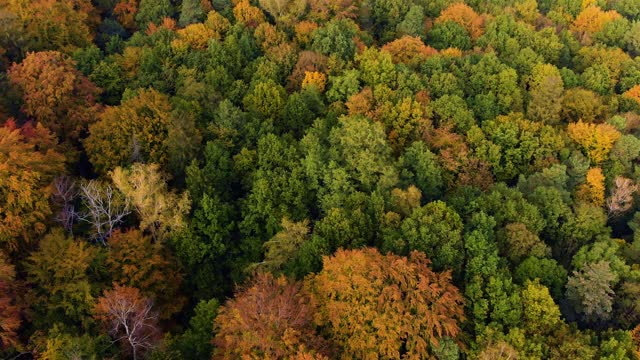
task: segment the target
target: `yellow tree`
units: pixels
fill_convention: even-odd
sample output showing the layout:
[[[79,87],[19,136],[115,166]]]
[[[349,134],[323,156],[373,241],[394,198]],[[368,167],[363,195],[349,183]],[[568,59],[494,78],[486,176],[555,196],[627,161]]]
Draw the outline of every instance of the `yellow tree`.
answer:
[[[318,325],[326,327],[333,342],[342,347],[344,359],[368,359],[389,358],[418,359],[433,356],[433,349],[443,337],[454,338],[460,334],[459,322],[463,320],[463,300],[458,290],[451,282],[451,272],[436,273],[429,268],[430,262],[424,253],[414,252],[407,258],[390,254],[382,255],[375,249],[340,250],[332,256],[323,258],[323,271],[308,279],[308,288],[319,307],[315,318]]]
[[[4,253],[0,252],[0,350],[5,350],[18,344],[18,330],[21,324],[20,313],[20,309],[15,300],[15,292],[13,288],[13,282],[15,279],[15,269],[8,261]]]
[[[621,15],[614,10],[608,11],[603,11],[599,6],[588,6],[580,12],[571,25],[571,29],[585,45],[591,43],[591,36],[603,29],[606,24],[621,17]]]
[[[171,233],[183,229],[186,225],[185,215],[190,211],[190,200],[187,192],[180,194],[168,190],[166,175],[161,173],[158,164],[147,164],[135,163],[129,170],[118,167],[110,173],[112,179],[117,188],[128,198],[135,209],[140,220],[140,228],[151,234],[154,240],[161,241],[167,238]]]
[[[631,88],[621,95],[624,97],[631,99],[635,101],[640,105],[640,85],[635,85],[635,86]]]
[[[586,182],[577,189],[577,196],[579,200],[585,201],[599,207],[603,206],[605,202],[605,186],[604,182],[605,178],[600,167],[588,169],[586,176]]]
[[[117,166],[126,166],[132,161],[142,160],[161,164],[165,164],[168,160],[166,140],[168,136],[171,119],[171,107],[168,96],[151,89],[140,89],[138,95],[122,102],[120,106],[107,107],[100,117],[99,121],[89,127],[90,134],[84,143],[89,159],[98,172],[106,173]]]
[[[579,120],[578,122],[569,124],[567,129],[569,137],[579,145],[585,152],[593,164],[598,164],[606,160],[615,142],[620,138],[621,134],[612,125],[604,123],[600,124],[585,123]]]
[[[35,237],[43,233],[46,229],[46,220],[52,213],[49,202],[49,198],[52,192],[51,184],[54,176],[60,174],[64,168],[64,157],[55,151],[55,139],[45,128],[38,124],[35,128],[16,129],[14,123],[10,121],[0,128],[0,247],[12,252],[18,249],[22,243],[27,243]]]
[[[90,0],[10,0],[1,2],[7,5],[8,10],[16,14],[22,23],[25,34],[30,41],[29,48],[33,50],[59,50],[66,53],[70,53],[79,48],[87,47],[92,43],[94,27],[98,24],[99,20],[97,13]]]

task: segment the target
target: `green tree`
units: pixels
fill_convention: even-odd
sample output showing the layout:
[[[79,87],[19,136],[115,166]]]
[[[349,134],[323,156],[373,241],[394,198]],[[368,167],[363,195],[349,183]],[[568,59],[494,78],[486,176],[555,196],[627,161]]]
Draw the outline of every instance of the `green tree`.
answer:
[[[88,246],[86,242],[67,237],[61,229],[55,228],[40,241],[38,250],[30,254],[26,261],[27,281],[32,286],[28,294],[35,323],[38,328],[44,329],[57,322],[65,323],[67,326],[82,325],[86,330],[91,323],[91,310],[94,299],[89,274],[91,270],[91,265],[96,255],[96,250]]]
[[[185,27],[190,24],[201,22],[205,19],[205,12],[202,7],[200,0],[183,0],[181,6],[180,10],[180,14],[178,22],[180,26]]]
[[[608,320],[611,316],[614,292],[612,288],[613,281],[615,280],[615,275],[611,270],[608,262],[603,261],[592,263],[586,263],[578,270],[574,271],[567,284],[566,296],[572,303],[576,307],[576,311],[583,316],[584,320],[596,322]]]
[[[562,106],[562,95],[564,91],[562,78],[559,71],[555,66],[548,64],[539,64],[534,67],[528,84],[530,98],[527,109],[527,113],[528,117],[535,121],[541,121],[550,124],[557,124],[560,120],[560,114]]]
[[[140,29],[146,29],[149,23],[160,24],[165,17],[172,17],[174,10],[170,0],[141,0],[138,6],[138,10],[135,16],[135,19]]]

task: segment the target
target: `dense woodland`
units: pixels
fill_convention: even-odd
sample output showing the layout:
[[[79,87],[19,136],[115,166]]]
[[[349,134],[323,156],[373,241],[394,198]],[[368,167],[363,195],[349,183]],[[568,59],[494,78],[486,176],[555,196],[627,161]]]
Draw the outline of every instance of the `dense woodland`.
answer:
[[[636,359],[640,351],[640,0],[215,0],[0,0],[0,359],[439,359]]]

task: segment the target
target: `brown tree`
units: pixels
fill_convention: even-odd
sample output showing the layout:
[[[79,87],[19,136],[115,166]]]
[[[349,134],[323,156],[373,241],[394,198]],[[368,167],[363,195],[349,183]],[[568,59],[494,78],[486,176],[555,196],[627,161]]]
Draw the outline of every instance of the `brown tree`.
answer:
[[[610,216],[618,216],[630,210],[633,204],[633,196],[638,190],[638,185],[631,180],[622,176],[618,176],[615,180],[613,188],[610,197],[606,201],[606,205]]]
[[[107,331],[116,341],[121,343],[125,351],[131,354],[134,360],[155,347],[159,338],[159,330],[157,326],[157,315],[152,309],[152,301],[141,296],[138,289],[114,284],[114,289],[105,291],[103,297],[99,298],[94,310],[94,317],[103,324]]]
[[[170,317],[181,309],[185,299],[177,293],[182,282],[182,277],[177,268],[177,263],[173,256],[159,243],[154,243],[150,237],[143,235],[141,231],[133,229],[126,232],[116,230],[109,239],[109,246],[107,262],[113,281],[119,284],[139,289],[142,295],[155,299],[160,318],[165,319]]]
[[[389,254],[383,256],[375,249],[369,248],[360,250],[340,250],[333,256],[324,258],[322,271],[308,280],[308,288],[319,308],[315,319],[318,325],[325,327],[331,335],[331,340],[342,347],[346,358],[360,358],[364,359],[393,358],[416,359],[433,356],[433,349],[443,337],[455,338],[461,331],[458,323],[463,320],[463,300],[458,290],[451,282],[451,272],[436,273],[429,268],[430,262],[424,253],[412,252],[409,258]]]
[[[100,90],[75,68],[75,62],[65,55],[55,51],[47,51],[43,52],[29,53],[25,59],[19,64],[15,64],[8,70],[9,81],[22,92],[24,104],[22,108],[25,114],[37,120],[53,132],[62,140],[74,140],[79,138],[90,122],[95,120],[99,107],[96,103],[96,98]]]
[[[300,356],[300,351],[306,348],[318,350],[322,353],[325,348],[325,343],[315,332],[313,323],[314,309],[309,297],[302,289],[301,283],[287,280],[284,276],[276,278],[269,273],[258,274],[247,288],[238,292],[235,297],[220,309],[214,325],[217,334],[214,340],[218,350],[213,359],[245,358],[249,359],[280,358]],[[303,359],[311,357],[302,355]]]

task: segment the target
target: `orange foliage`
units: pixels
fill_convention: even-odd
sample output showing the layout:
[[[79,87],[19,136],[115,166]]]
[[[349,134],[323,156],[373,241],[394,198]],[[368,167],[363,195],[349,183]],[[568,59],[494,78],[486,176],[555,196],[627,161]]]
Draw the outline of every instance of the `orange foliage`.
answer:
[[[636,357],[640,358],[640,324],[636,326],[631,330],[631,335],[634,346],[634,351],[636,355]]]
[[[590,43],[590,36],[602,30],[606,24],[621,17],[621,15],[614,10],[604,11],[599,6],[589,6],[582,11],[576,18],[571,25],[571,30],[573,31],[581,38],[583,43]]]
[[[257,26],[254,33],[256,40],[260,45],[263,50],[265,50],[282,43],[285,43],[287,40],[285,34],[277,30],[275,26],[266,22],[264,22]]]
[[[324,257],[322,271],[308,280],[308,288],[319,307],[315,319],[319,326],[327,327],[333,340],[354,358],[384,358],[388,359],[411,358],[423,358],[433,354],[432,350],[444,336],[454,338],[460,334],[459,322],[463,320],[463,299],[458,290],[451,282],[451,272],[436,273],[429,268],[430,262],[424,253],[413,251],[409,258],[389,254],[383,256],[375,249],[369,248],[358,250],[338,250],[332,257]]]
[[[40,124],[24,132],[15,128],[13,121],[7,121],[4,126],[0,127],[0,247],[4,248],[11,252],[18,250],[21,243],[26,243],[35,238],[46,230],[45,222],[51,213],[49,198],[52,192],[51,183],[54,176],[62,172],[64,168],[64,157],[55,151],[56,139]]]
[[[246,24],[248,27],[255,28],[261,23],[265,22],[265,16],[261,9],[257,7],[250,5],[249,0],[242,0],[233,8],[233,12],[235,19],[239,22]]]
[[[442,11],[439,16],[435,21],[436,23],[440,23],[448,21],[453,21],[459,24],[467,30],[472,39],[477,39],[483,34],[484,22],[484,18],[476,13],[471,7],[461,2],[451,5]]]
[[[381,50],[390,53],[392,56],[394,63],[416,64],[424,60],[424,58],[437,54],[437,50],[429,46],[425,45],[419,37],[404,36],[401,38],[393,41],[384,45]]]
[[[75,62],[65,55],[55,51],[29,53],[22,63],[13,65],[8,72],[8,76],[11,83],[22,91],[24,103],[22,110],[28,115],[36,119],[63,139],[77,139],[90,122],[94,121],[99,108],[95,101],[100,90],[75,68]]]
[[[358,115],[368,115],[372,108],[374,103],[373,93],[370,87],[366,87],[358,93],[353,95],[347,100],[346,105],[349,111],[349,115],[353,116]]]
[[[631,88],[621,95],[624,97],[634,100],[640,104],[640,85],[635,85],[635,86]]]
[[[122,0],[114,7],[113,12],[122,26],[129,30],[135,30],[136,28],[135,16],[136,16],[138,10],[139,0]]]
[[[94,317],[101,322],[110,335],[115,338],[121,343],[126,353],[131,353],[134,360],[141,354],[152,349],[157,342],[160,334],[157,322],[157,316],[152,310],[152,300],[141,296],[138,289],[114,284],[114,289],[105,291],[103,296],[99,298],[94,310]]]
[[[164,17],[161,24],[159,25],[154,24],[156,23],[150,22],[146,31],[146,35],[151,35],[156,32],[162,29],[167,29],[170,31],[174,31],[176,28],[176,22],[173,18]]]
[[[318,28],[318,24],[314,22],[310,21],[301,21],[295,25],[295,29],[296,39],[300,45],[305,45],[310,43],[313,32]]]
[[[360,0],[310,0],[311,14],[314,17],[320,20],[328,20],[332,18],[356,18]]]
[[[324,91],[326,84],[327,78],[325,74],[321,72],[309,72],[305,72],[305,77],[302,84],[303,89],[311,86],[315,86],[320,92]]]
[[[577,194],[578,199],[588,202],[600,207],[604,205],[605,199],[605,186],[604,182],[605,178],[600,167],[589,169],[586,175],[586,183],[581,185],[577,190]]]
[[[599,164],[607,159],[610,151],[616,141],[620,138],[621,134],[611,124],[596,124],[580,122],[569,124],[567,129],[569,137],[582,147],[590,159],[592,163]]]
[[[303,51],[299,53],[297,64],[296,63],[292,72],[287,80],[287,90],[294,90],[299,89],[303,82],[307,72],[321,72],[326,73],[328,61],[326,57],[318,53],[310,51]]]
[[[324,341],[315,333],[313,321],[315,309],[308,295],[303,291],[300,283],[287,280],[284,276],[276,278],[268,272],[257,275],[248,287],[238,292],[233,299],[220,309],[214,324],[216,331],[215,343],[218,351],[213,359],[248,358],[262,358],[277,359],[288,358],[295,355],[302,346],[322,351],[325,347]],[[298,358],[309,359],[308,355]]]

